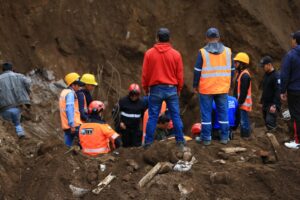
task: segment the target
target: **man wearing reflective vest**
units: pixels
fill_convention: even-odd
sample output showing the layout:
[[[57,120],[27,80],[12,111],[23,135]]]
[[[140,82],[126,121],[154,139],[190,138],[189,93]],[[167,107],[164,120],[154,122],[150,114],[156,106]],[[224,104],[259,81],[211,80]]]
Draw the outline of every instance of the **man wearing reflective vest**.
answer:
[[[211,120],[212,109],[212,102],[215,101],[218,112],[218,117],[221,131],[220,142],[227,145],[229,136],[228,107],[227,100],[231,82],[231,78],[234,72],[234,68],[232,65],[231,49],[223,45],[220,41],[220,36],[219,31],[215,28],[209,28],[206,34],[207,45],[200,49],[194,70],[194,79],[193,84],[194,92],[199,94],[202,130],[200,141],[202,141],[204,145],[211,145],[212,119]]]
[[[105,105],[100,101],[92,101],[89,106],[88,110],[90,115],[89,122],[82,124],[79,131],[79,135],[80,143],[82,148],[82,152],[86,154],[91,156],[95,156],[101,154],[109,153],[111,150],[110,145],[110,141],[114,149],[121,146],[121,140],[119,136],[103,119],[103,112],[105,109]]]
[[[80,81],[80,76],[76,73],[73,72],[66,75],[64,79],[68,87],[62,91],[60,95],[59,100],[60,115],[62,128],[64,132],[64,138],[65,144],[69,147],[73,146],[74,137],[78,137],[78,133],[79,127],[82,123],[80,117],[80,115],[78,101],[76,93],[80,88],[83,84]]]
[[[234,91],[234,96],[237,98],[239,106],[240,114],[240,129],[241,137],[244,139],[249,139],[251,131],[250,127],[250,123],[248,114],[252,109],[251,83],[251,77],[248,68],[250,60],[248,55],[243,52],[239,52],[234,58],[234,64],[238,72],[235,86]]]
[[[85,122],[89,120],[88,112],[88,108],[89,104],[93,101],[91,93],[98,84],[96,81],[95,76],[92,74],[83,74],[80,80],[81,82],[85,84],[82,89],[76,92],[76,94],[78,98],[79,107],[80,115],[82,121]]]
[[[122,141],[123,143],[123,147],[128,147],[141,146],[142,142],[142,137],[141,124],[143,117],[143,115],[146,109],[144,101],[140,97],[141,90],[138,84],[134,83],[129,86],[128,95],[120,99],[118,103],[115,107],[113,111],[113,117],[115,120],[115,127],[117,132],[121,134]]]

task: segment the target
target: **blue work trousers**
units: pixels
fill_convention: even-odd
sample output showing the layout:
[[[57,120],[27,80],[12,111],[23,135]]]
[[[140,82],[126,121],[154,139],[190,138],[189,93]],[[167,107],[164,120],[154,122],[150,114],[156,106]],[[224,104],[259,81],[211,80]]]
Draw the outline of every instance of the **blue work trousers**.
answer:
[[[211,141],[212,137],[211,135],[212,129],[212,107],[213,99],[215,102],[218,115],[218,121],[220,125],[221,134],[220,136],[220,140],[228,140],[229,136],[229,131],[228,110],[228,94],[219,94],[211,95],[203,94],[199,94],[200,106],[201,115],[202,123],[201,140],[204,141]]]
[[[149,102],[149,108],[148,106],[149,113],[149,117],[148,122],[146,128],[145,144],[149,144],[153,143],[154,139],[154,134],[156,129],[157,123],[158,118],[161,110],[162,102],[165,101],[173,123],[175,131],[175,137],[177,142],[185,142],[184,138],[183,129],[183,125],[182,121],[180,117],[179,98],[177,92],[177,88],[176,86],[168,85],[155,85],[157,86],[152,86],[150,89]]]

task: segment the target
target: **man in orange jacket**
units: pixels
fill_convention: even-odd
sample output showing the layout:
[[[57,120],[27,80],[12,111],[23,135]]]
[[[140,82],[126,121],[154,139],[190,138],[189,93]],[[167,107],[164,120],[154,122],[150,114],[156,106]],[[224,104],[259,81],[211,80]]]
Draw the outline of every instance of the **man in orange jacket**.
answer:
[[[117,133],[103,120],[102,114],[106,106],[100,101],[92,101],[89,106],[89,110],[90,118],[89,122],[81,125],[79,132],[79,138],[83,153],[89,155],[94,156],[107,153],[111,151],[110,146],[111,141],[113,148],[117,148],[121,146],[121,139]]]
[[[149,119],[147,124],[145,142],[145,148],[149,147],[154,142],[154,135],[158,118],[161,108],[162,102],[166,101],[173,122],[176,135],[176,141],[179,148],[183,149],[185,143],[183,131],[183,125],[180,117],[179,102],[179,95],[183,86],[183,65],[182,58],[179,52],[172,48],[171,44],[169,43],[170,37],[170,31],[166,28],[160,28],[157,33],[158,42],[150,49],[145,53],[144,57],[142,73],[142,85],[144,90],[149,96]]]
[[[82,123],[80,117],[80,115],[77,94],[76,96],[76,91],[78,91],[83,84],[80,80],[80,76],[76,73],[73,72],[66,75],[64,80],[68,87],[61,92],[59,100],[60,115],[62,128],[64,132],[64,136],[65,144],[69,147],[73,146],[73,142],[74,138],[78,136],[78,133],[79,127]]]
[[[228,107],[228,94],[230,87],[232,75],[234,71],[234,67],[232,65],[231,49],[223,45],[220,41],[220,35],[218,29],[214,28],[209,28],[206,33],[206,38],[207,42],[206,46],[200,49],[198,55],[194,70],[194,79],[193,84],[194,92],[199,95],[201,116],[202,122],[201,121],[202,127],[201,140],[204,145],[210,145],[212,137],[211,135],[212,125],[211,112],[212,114],[212,102],[215,101],[218,112],[218,118],[220,125],[221,132],[220,139],[220,143],[224,144],[228,144],[229,134]]]

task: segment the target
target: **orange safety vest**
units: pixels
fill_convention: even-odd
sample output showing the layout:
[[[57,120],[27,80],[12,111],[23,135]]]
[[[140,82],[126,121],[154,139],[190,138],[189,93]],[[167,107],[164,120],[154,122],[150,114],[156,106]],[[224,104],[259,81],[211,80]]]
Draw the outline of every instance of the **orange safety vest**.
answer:
[[[252,111],[252,98],[251,91],[252,89],[251,82],[250,80],[250,85],[248,89],[247,96],[245,101],[240,107],[240,109],[247,111]],[[249,71],[246,69],[242,71],[238,78],[238,83],[237,94],[239,99],[240,95],[240,82],[241,78],[243,75],[244,74],[248,74],[251,78]]]
[[[203,63],[201,71],[201,75],[199,83],[199,92],[202,94],[219,94],[228,93],[230,88],[231,78],[231,64],[232,66],[231,59],[231,49],[225,46],[225,50],[220,54],[214,54],[207,52],[204,48],[200,49],[201,55],[202,55]]]
[[[119,136],[108,124],[92,123],[85,123],[81,125],[79,132],[79,138],[83,153],[93,156],[95,156],[99,154],[104,154],[110,152],[110,148],[109,143],[110,140],[114,141]]]
[[[66,113],[66,96],[71,92],[75,95],[74,110],[74,119],[75,127],[80,126],[82,123],[80,118],[80,114],[79,109],[78,100],[76,95],[75,92],[70,89],[63,89],[60,95],[59,102],[60,114],[62,129],[64,130],[72,128],[68,125],[68,121]]]

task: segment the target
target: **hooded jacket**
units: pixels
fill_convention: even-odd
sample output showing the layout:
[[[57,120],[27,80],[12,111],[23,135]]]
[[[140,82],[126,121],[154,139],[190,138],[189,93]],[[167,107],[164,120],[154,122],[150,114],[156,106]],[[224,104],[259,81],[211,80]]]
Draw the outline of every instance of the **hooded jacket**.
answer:
[[[162,84],[171,85],[176,85],[179,93],[183,86],[183,65],[182,58],[179,52],[172,48],[171,43],[156,43],[154,47],[150,49],[145,53],[144,57],[142,73],[142,85],[143,89],[147,92],[151,86]]]
[[[8,108],[16,107],[25,104],[30,104],[30,96],[29,98],[31,80],[23,75],[12,71],[4,71],[0,76],[0,111],[2,111]]]
[[[289,51],[285,56],[282,63],[281,74],[281,93],[285,93],[286,91],[300,93],[300,45],[297,45],[297,46]]]
[[[198,88],[201,75],[201,72],[203,64],[203,60],[201,52],[199,50],[196,63],[194,69],[193,87],[194,88]],[[204,48],[207,52],[218,55],[219,54],[221,54],[224,50],[225,48],[223,44],[219,42],[210,42],[212,43],[208,43]],[[232,79],[234,76],[235,68],[236,67],[232,66],[231,71],[232,71],[231,76]],[[234,63],[233,61],[232,64]]]

